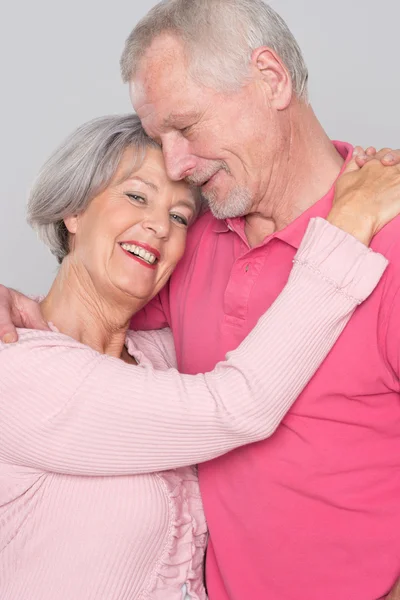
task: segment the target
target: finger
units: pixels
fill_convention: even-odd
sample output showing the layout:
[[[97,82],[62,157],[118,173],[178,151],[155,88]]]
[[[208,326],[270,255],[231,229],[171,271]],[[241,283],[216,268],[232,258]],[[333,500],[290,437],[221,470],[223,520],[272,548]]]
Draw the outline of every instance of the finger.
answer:
[[[388,166],[392,166],[400,164],[400,150],[393,150],[389,147],[385,147],[380,150],[373,156],[371,155],[369,159],[370,160],[374,158],[380,161],[383,165]],[[364,165],[366,162],[364,160]]]
[[[39,303],[17,292],[11,292],[13,300],[15,313],[16,312],[23,327],[25,328],[41,330],[48,330],[50,329],[41,312]]]
[[[386,166],[392,166],[400,164],[400,149],[395,149],[397,150],[391,150],[383,155],[380,159],[382,164]]]
[[[381,149],[378,153],[375,147],[370,146],[366,149],[364,153],[358,153],[359,157],[357,160],[358,167],[362,167],[369,162],[376,159],[381,160],[385,154],[389,153],[391,149],[387,148]]]
[[[365,150],[365,153],[369,156],[375,156],[376,152],[377,152],[375,147],[371,146]]]
[[[351,160],[348,163],[345,168],[343,172],[343,174],[351,172],[358,171],[360,168],[358,164],[358,160],[363,156],[364,150],[360,147],[358,146],[354,148]]]
[[[354,158],[357,165],[361,168],[369,159],[369,158],[364,149],[360,146],[355,146],[353,150],[353,158]]]
[[[9,326],[5,325],[3,327],[0,323],[0,339],[4,344],[14,343],[18,341],[18,336],[15,328],[13,325]]]
[[[388,147],[385,147],[376,152],[374,156],[377,160],[379,160],[392,151],[392,149]]]
[[[39,307],[34,311],[30,309],[29,313],[24,310],[21,311],[21,316],[25,328],[32,329],[49,331],[50,329],[49,325],[44,319],[40,311]]]
[[[18,338],[16,329],[12,322],[11,317],[11,313],[12,311],[11,306],[10,293],[8,289],[4,286],[0,284],[0,340],[5,343],[9,343],[16,342]]]

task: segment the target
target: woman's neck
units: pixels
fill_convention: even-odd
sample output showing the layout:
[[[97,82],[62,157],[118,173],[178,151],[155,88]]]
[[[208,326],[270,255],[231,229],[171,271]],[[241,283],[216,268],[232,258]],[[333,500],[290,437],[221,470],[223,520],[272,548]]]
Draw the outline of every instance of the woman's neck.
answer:
[[[101,353],[120,358],[125,354],[124,350],[125,340],[131,317],[140,307],[133,306],[133,302],[121,302],[121,299],[107,300],[98,293],[89,275],[75,265],[69,264],[68,259],[64,259],[62,266],[48,294],[41,303],[41,309],[45,320],[52,323],[62,333],[69,336]]]

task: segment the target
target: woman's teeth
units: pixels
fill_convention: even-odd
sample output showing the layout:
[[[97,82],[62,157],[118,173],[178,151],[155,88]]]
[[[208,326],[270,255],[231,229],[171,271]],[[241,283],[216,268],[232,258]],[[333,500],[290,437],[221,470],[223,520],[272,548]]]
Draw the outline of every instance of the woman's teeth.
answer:
[[[146,262],[150,264],[154,264],[156,262],[157,258],[155,255],[138,246],[130,244],[124,243],[122,243],[121,246],[123,249],[137,256],[138,256]]]

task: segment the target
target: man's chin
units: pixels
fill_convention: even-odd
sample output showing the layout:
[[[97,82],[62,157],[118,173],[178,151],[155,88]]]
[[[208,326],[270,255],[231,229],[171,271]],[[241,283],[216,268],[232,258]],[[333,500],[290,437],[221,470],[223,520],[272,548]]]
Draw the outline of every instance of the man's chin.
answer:
[[[251,198],[247,192],[240,192],[236,189],[234,193],[231,192],[226,198],[221,198],[211,191],[203,195],[208,205],[211,212],[215,218],[223,220],[224,219],[242,217],[249,213],[251,209]]]

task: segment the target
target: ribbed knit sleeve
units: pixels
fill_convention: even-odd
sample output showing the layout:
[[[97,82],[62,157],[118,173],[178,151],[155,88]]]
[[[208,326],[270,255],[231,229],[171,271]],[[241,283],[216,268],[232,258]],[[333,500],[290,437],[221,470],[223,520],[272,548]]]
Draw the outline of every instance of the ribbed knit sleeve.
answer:
[[[118,475],[158,471],[209,460],[242,445],[261,440],[273,434],[281,420],[329,352],[358,304],[372,292],[385,269],[387,262],[384,257],[369,250],[355,239],[321,219],[312,219],[298,253],[286,287],[244,342],[210,373],[186,376],[173,369],[158,372],[150,366],[131,366],[118,359],[102,355],[62,334],[24,330],[19,330],[20,342],[14,345],[2,345],[0,351],[0,454],[4,460],[53,472],[82,475]]]

